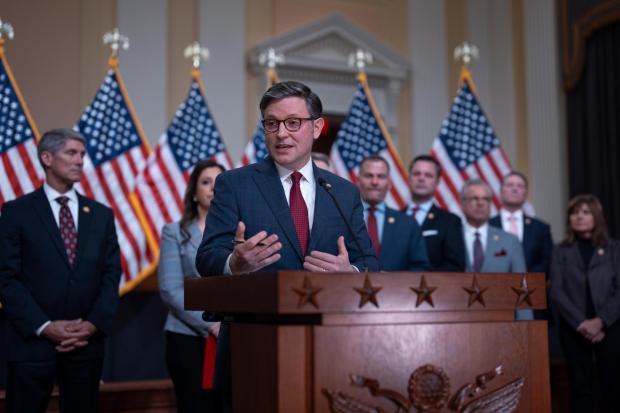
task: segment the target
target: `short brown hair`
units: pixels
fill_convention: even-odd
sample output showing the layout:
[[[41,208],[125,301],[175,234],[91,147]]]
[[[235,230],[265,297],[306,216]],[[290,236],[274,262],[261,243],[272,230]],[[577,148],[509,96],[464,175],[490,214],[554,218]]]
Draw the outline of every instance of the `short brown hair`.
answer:
[[[583,205],[587,205],[594,219],[594,228],[592,232],[592,244],[596,247],[603,247],[607,245],[609,239],[606,222],[604,215],[602,206],[598,198],[592,194],[579,194],[571,199],[568,203],[566,221],[566,238],[562,241],[562,245],[572,245],[575,243],[577,236],[570,225],[570,216],[579,208]]]
[[[432,156],[423,154],[424,155],[419,155],[416,157],[410,162],[408,172],[411,173],[413,167],[416,162],[421,161],[430,162],[434,164],[437,175],[437,177],[438,181],[441,177],[441,166],[437,160]]]

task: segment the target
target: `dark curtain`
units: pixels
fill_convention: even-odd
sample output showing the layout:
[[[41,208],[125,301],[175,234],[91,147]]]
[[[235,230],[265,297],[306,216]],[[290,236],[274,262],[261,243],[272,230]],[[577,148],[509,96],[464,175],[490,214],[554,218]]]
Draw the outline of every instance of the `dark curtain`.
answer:
[[[580,193],[592,193],[601,199],[611,236],[616,238],[620,237],[620,21],[595,32],[587,42],[585,67],[581,78],[576,87],[567,94],[568,135],[569,143],[569,171],[571,197]]]

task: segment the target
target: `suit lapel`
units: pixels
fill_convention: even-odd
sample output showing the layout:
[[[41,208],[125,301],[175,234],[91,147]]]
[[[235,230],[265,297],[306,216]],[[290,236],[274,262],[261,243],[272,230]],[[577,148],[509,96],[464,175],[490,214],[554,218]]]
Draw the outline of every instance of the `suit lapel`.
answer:
[[[381,240],[381,256],[389,256],[390,251],[394,250],[393,242],[406,242],[406,240],[396,238],[394,232],[396,230],[397,220],[394,211],[386,207],[385,212],[385,216],[383,228],[383,232]]]
[[[75,269],[77,269],[84,254],[91,231],[92,217],[93,214],[90,200],[78,194],[78,237],[76,261]]]
[[[290,212],[290,208],[287,202],[279,176],[272,160],[269,158],[257,165],[257,169],[258,173],[254,175],[254,179],[268,206],[271,210],[277,221],[291,245],[293,246],[300,260],[303,261],[303,257],[301,252],[301,248]],[[315,202],[315,216],[318,202]]]
[[[483,269],[487,268],[495,258],[495,253],[499,251],[499,247],[501,244],[501,236],[498,231],[496,231],[494,227],[488,225],[487,230],[487,240],[483,265]]]
[[[532,219],[524,214],[523,217],[523,234],[522,243],[524,251],[524,256],[526,253],[525,249],[527,245],[528,246],[533,244],[533,235],[534,237],[533,231],[534,227],[533,226]]]
[[[317,183],[322,174],[319,167],[313,167],[315,182],[315,202],[313,224],[311,231],[308,248],[308,252],[315,250],[318,243],[319,239],[327,220],[326,217],[328,209],[328,205],[333,205],[333,201],[324,188]]]
[[[437,208],[434,203],[433,203],[424,220],[422,224],[422,229],[428,229],[433,227],[434,223],[434,219],[436,218],[437,214],[436,208]]]
[[[68,267],[69,265],[68,259],[64,243],[60,235],[60,232],[48,200],[42,187],[34,193],[35,197],[35,201],[34,204],[36,212],[43,223],[43,226],[46,230],[59,254],[63,257]]]

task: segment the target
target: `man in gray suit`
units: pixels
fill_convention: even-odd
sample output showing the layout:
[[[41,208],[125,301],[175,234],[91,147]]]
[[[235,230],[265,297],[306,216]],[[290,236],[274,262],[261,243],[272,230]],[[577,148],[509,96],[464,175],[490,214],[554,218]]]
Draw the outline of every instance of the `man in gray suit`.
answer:
[[[491,211],[492,193],[490,187],[481,180],[475,179],[465,183],[461,191],[461,202],[465,220],[463,224],[463,231],[466,250],[466,271],[481,272],[526,272],[526,266],[522,248],[517,237],[502,230],[489,225],[489,220]]]

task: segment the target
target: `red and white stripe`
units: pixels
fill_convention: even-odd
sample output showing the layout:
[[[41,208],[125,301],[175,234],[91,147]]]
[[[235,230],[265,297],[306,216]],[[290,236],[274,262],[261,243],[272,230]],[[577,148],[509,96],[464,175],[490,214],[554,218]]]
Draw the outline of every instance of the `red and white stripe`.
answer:
[[[496,214],[501,205],[500,198],[501,182],[504,176],[512,170],[509,160],[503,150],[499,147],[495,148],[481,157],[462,171],[460,171],[450,158],[439,137],[434,143],[430,154],[438,161],[442,169],[442,176],[435,194],[435,198],[439,206],[459,215],[462,215],[460,203],[460,191],[463,185],[467,180],[474,179],[480,179],[485,182],[491,187],[493,195],[492,215]]]
[[[121,252],[121,261],[123,269],[123,277],[120,284],[121,290],[123,285],[136,277],[150,266],[154,259],[155,254],[149,246],[145,232],[137,215],[129,200],[129,195],[135,187],[137,172],[144,167],[148,150],[144,144],[133,148],[121,155],[96,167],[87,155],[84,160],[83,177],[77,189],[89,197],[110,207],[114,213],[117,234]]]
[[[240,167],[249,165],[256,162],[256,151],[255,146],[253,143],[253,139],[251,139],[246,146],[242,157],[240,161],[237,165],[237,167]]]
[[[165,224],[177,221],[181,218],[184,209],[183,200],[187,184],[192,168],[184,172],[179,167],[168,143],[167,135],[163,134],[156,150],[152,153],[136,180],[135,192],[140,206],[152,234],[156,236],[155,242],[159,242],[159,236]],[[232,161],[226,152],[220,152],[211,158],[227,169],[232,169]]]
[[[34,139],[35,138],[31,138],[22,143],[15,146],[4,152],[0,156],[0,206],[6,202],[33,191],[43,182],[44,174],[37,157],[36,145]]]
[[[392,152],[388,147],[377,154],[384,158],[390,166],[390,177],[392,186],[386,197],[386,203],[389,207],[400,210],[407,206],[410,201],[410,191],[408,185],[408,178],[406,174],[399,165]],[[333,145],[330,154],[330,160],[332,165],[332,169],[335,174],[348,180],[357,185],[357,177],[359,173],[359,167],[349,170],[342,159],[336,145]]]

